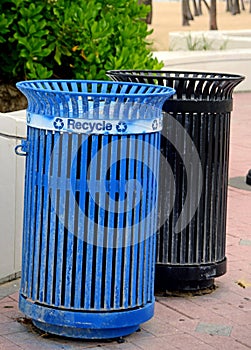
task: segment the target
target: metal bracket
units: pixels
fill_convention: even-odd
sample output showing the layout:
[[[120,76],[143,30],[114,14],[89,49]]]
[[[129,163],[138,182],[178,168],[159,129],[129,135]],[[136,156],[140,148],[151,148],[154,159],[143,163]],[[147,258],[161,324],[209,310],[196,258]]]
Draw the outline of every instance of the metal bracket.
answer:
[[[21,144],[20,144],[15,147],[15,151],[16,155],[21,156],[27,156],[29,148],[28,142],[27,140],[23,140],[22,139]]]

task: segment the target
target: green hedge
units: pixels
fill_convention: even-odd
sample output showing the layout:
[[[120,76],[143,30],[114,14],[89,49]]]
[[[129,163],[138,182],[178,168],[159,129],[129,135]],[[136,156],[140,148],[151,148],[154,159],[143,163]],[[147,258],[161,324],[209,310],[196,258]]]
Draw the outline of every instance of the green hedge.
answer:
[[[149,7],[144,5],[138,5],[138,0],[75,0],[71,1],[63,0],[0,0],[0,52],[1,80],[6,82],[30,79],[46,79],[50,78],[67,79],[107,79],[105,72],[110,69],[159,69],[164,65],[152,56],[151,47],[148,41],[149,31],[144,19],[149,11]]]

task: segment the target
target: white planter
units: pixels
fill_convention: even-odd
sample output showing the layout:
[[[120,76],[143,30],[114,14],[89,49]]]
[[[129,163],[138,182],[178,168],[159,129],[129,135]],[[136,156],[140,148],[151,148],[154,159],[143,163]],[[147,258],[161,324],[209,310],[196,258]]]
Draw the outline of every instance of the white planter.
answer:
[[[246,76],[245,79],[241,84],[236,87],[235,91],[251,91],[251,77],[250,73],[251,61],[251,48],[249,49],[223,50],[219,51],[162,51],[154,52],[153,55],[164,62],[164,66],[163,70],[192,71],[196,71],[198,72],[203,71],[223,73],[242,75]]]
[[[26,138],[26,127],[25,110],[7,113],[0,113],[0,283],[10,280],[19,276],[21,269],[21,248],[22,236],[23,214],[23,201],[24,183],[25,161],[25,157],[20,157],[15,154],[15,146],[20,143],[21,139]]]
[[[192,49],[197,50],[215,50],[219,50],[226,51],[224,50],[243,49],[251,49],[251,30],[230,30],[224,31],[220,30],[214,31],[193,31],[169,32],[169,39],[170,45],[169,49],[175,51],[184,51]]]

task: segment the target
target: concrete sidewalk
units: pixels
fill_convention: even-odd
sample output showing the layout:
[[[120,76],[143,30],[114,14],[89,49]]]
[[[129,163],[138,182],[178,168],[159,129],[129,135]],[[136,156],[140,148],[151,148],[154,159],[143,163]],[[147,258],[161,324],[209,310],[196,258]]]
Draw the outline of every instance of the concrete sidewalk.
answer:
[[[111,341],[103,341],[99,342],[71,340],[59,338],[39,332],[18,310],[18,296],[19,280],[4,284],[0,286],[0,349],[6,350],[85,349],[115,349],[134,350],[139,349],[150,350],[161,349],[206,350],[215,349],[240,350],[251,349],[251,217],[250,213],[251,203],[251,186],[245,185],[245,177],[251,166],[251,93],[234,93],[234,109],[232,114],[231,131],[230,164],[230,176],[228,196],[227,247],[228,269],[227,273],[216,280],[216,290],[210,294],[197,296],[171,297],[156,297],[155,317],[141,326],[141,330],[121,340],[123,342]]]

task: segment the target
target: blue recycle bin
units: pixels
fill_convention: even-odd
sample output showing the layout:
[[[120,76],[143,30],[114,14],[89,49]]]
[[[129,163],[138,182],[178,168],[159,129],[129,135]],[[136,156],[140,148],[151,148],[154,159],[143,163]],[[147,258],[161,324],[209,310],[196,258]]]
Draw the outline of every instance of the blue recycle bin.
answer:
[[[16,85],[28,99],[27,120],[27,139],[15,148],[17,154],[26,156],[23,241],[22,256],[22,272],[19,303],[19,308],[40,329],[53,334],[76,338],[96,339],[120,337],[136,331],[140,324],[150,319],[154,311],[154,290],[155,236],[157,221],[157,204],[160,134],[162,118],[162,106],[165,100],[175,93],[173,89],[157,85],[98,81],[76,81],[46,80],[20,82]]]

